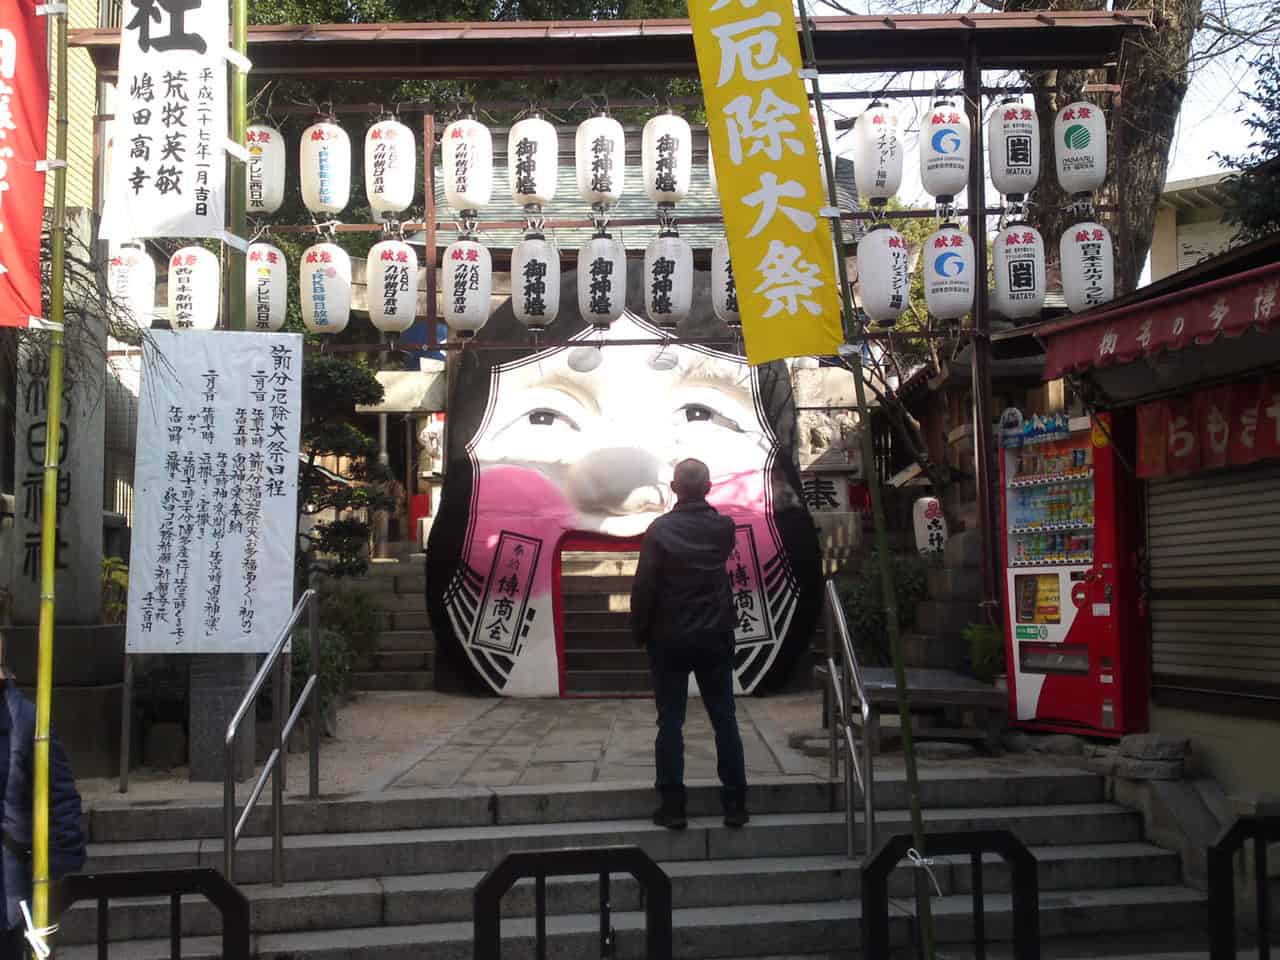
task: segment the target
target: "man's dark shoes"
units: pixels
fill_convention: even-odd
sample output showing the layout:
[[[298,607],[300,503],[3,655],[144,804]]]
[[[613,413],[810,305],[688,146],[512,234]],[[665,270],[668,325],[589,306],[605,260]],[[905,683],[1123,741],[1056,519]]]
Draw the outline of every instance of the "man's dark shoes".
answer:
[[[743,801],[730,801],[725,803],[724,810],[724,826],[731,828],[742,828],[749,822],[750,816]]]
[[[656,825],[673,830],[683,830],[687,828],[687,818],[683,809],[665,803],[653,813],[653,821]]]

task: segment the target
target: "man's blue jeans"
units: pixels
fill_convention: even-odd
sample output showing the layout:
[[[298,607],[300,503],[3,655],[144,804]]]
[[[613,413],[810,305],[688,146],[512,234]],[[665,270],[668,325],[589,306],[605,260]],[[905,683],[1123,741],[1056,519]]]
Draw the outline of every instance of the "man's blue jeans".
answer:
[[[686,715],[689,674],[694,674],[715,735],[722,803],[745,803],[746,777],[743,747],[737,724],[733,687],[733,634],[729,633],[658,641],[657,649],[651,649],[650,656],[658,718],[658,732],[655,744],[656,786],[664,801],[684,802],[684,754],[683,727]]]

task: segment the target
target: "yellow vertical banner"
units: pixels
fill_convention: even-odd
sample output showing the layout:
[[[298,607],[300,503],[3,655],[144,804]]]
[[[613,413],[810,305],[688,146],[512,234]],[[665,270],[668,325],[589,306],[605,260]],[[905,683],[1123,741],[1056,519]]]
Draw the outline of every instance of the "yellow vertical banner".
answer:
[[[785,357],[834,354],[842,340],[839,293],[834,270],[832,232],[821,212],[828,207],[801,70],[802,62],[791,0],[690,0],[689,8],[748,360],[753,365]]]

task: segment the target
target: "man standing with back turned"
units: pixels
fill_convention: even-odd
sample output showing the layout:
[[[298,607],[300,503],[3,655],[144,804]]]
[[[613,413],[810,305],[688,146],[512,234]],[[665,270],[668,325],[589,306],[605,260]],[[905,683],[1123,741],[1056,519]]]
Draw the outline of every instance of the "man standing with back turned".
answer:
[[[672,511],[652,522],[644,538],[631,596],[632,633],[638,645],[648,647],[658,716],[658,732],[655,745],[656,785],[662,803],[653,817],[655,824],[678,830],[687,827],[683,735],[690,672],[695,677],[715,735],[725,826],[741,827],[747,824],[745,763],[733,696],[733,661],[735,625],[727,562],[735,543],[735,524],[705,501],[711,486],[708,466],[694,458],[677,464],[671,486],[678,500]]]

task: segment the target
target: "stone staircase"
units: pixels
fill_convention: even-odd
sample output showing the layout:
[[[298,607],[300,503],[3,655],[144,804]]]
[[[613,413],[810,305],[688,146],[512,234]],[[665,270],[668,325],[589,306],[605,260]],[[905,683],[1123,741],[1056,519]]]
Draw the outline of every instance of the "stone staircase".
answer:
[[[351,678],[351,688],[356,691],[393,690],[433,690],[432,673],[434,642],[426,610],[424,561],[421,554],[373,561],[365,577],[347,583],[368,593],[384,612],[383,632],[373,653],[355,665]]]
[[[967,670],[969,651],[961,633],[969,624],[983,622],[981,600],[980,540],[976,530],[964,530],[949,537],[941,565],[928,570],[928,597],[917,605],[912,626],[903,634],[904,652],[908,668]]]
[[[286,886],[271,888],[264,811],[259,811],[237,853],[243,889],[251,902],[256,956],[265,960],[387,960],[471,958],[471,892],[482,875],[512,850],[637,843],[662,863],[674,882],[676,957],[859,956],[859,875],[856,863],[843,857],[844,825],[839,785],[793,777],[752,785],[753,820],[743,831],[726,830],[716,814],[717,790],[706,785],[691,789],[691,828],[675,834],[648,822],[654,798],[649,788],[625,784],[400,791],[287,805]],[[1105,801],[1101,776],[1062,768],[989,769],[973,766],[921,771],[927,830],[1013,829],[1039,860],[1040,922],[1048,956],[1105,956],[1109,944],[1153,934],[1177,935],[1180,950],[1194,949],[1203,939],[1205,898],[1182,884],[1179,857],[1143,841],[1140,814]],[[135,808],[112,801],[90,811],[89,871],[221,865],[218,807],[180,802]],[[595,878],[575,877],[548,882],[550,954],[560,958],[598,956]],[[109,921],[113,958],[137,960],[168,956],[168,901],[113,902]],[[970,935],[970,871],[967,859],[939,859],[932,868],[942,892],[932,905],[943,956],[956,957]],[[643,922],[638,891],[629,878],[617,877],[611,886],[619,958],[643,955]],[[532,887],[522,883],[503,902],[504,957],[532,955]],[[216,914],[195,898],[183,907],[184,958],[215,958],[218,953]],[[61,918],[59,958],[81,960],[94,956],[95,909],[79,903]],[[903,773],[885,768],[876,782],[881,835],[909,830]],[[1009,873],[993,860],[984,871],[988,936],[1008,937],[1010,928]],[[911,876],[905,868],[892,877],[894,938],[908,956]],[[1053,953],[1057,942],[1090,944],[1089,953]]]
[[[630,593],[638,554],[631,552],[566,552],[562,555],[561,582],[565,664],[564,693],[571,696],[637,696],[650,694],[652,689],[646,652],[633,644],[630,632]]]

